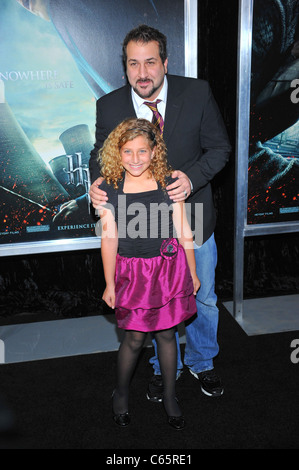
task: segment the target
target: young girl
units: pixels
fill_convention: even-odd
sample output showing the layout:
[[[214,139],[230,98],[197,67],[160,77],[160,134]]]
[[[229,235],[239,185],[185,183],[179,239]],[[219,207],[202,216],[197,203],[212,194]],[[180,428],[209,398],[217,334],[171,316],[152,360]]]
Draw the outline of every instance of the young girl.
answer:
[[[184,203],[173,203],[167,195],[166,186],[173,182],[171,176],[172,170],[168,167],[166,159],[166,146],[159,132],[149,121],[142,119],[128,119],[115,128],[105,141],[99,155],[102,175],[105,179],[101,186],[108,196],[108,203],[100,209],[102,232],[102,243],[101,248],[106,286],[102,299],[115,311],[118,327],[126,331],[118,353],[117,376],[117,384],[113,396],[114,421],[121,426],[126,426],[131,422],[128,410],[129,386],[139,355],[142,349],[147,332],[154,332],[156,341],[164,388],[163,401],[169,424],[176,429],[184,429],[185,423],[175,393],[177,361],[177,348],[175,336],[175,327],[196,313],[195,295],[200,286],[196,273],[192,233],[186,217]],[[177,238],[171,236],[175,227]]]

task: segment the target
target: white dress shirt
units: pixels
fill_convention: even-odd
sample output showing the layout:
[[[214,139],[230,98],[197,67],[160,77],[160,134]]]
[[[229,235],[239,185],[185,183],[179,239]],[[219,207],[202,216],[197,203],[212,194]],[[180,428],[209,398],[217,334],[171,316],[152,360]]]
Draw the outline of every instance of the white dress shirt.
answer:
[[[131,88],[132,98],[133,104],[137,117],[140,118],[146,119],[152,122],[153,114],[152,110],[148,106],[143,103],[150,100],[142,98]],[[162,88],[157,98],[162,101],[157,106],[159,112],[162,116],[165,121],[165,116],[167,97],[168,85],[167,78],[165,75],[164,79],[164,83]]]

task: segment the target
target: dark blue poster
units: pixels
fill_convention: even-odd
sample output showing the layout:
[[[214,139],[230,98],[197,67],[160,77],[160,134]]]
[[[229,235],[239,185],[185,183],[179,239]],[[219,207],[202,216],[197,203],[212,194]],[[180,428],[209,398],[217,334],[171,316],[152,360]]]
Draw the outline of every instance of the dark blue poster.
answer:
[[[252,59],[251,112],[249,169],[248,186],[248,224],[286,222],[299,220],[299,0],[254,0]]]
[[[143,22],[162,30],[168,36],[169,48],[170,73],[181,75],[185,74],[184,23],[184,0],[49,0],[1,0],[0,29],[1,33],[0,44],[0,248],[13,244],[95,237],[95,225],[97,221],[90,210],[88,194],[90,182],[88,166],[89,158],[94,141],[96,99],[125,84],[126,78],[122,62],[122,42],[127,32]]]

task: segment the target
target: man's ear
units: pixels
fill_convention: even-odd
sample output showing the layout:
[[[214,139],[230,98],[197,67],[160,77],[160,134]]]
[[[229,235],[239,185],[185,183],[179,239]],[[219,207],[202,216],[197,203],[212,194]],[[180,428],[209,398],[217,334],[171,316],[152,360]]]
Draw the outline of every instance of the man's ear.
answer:
[[[168,58],[167,58],[164,63],[164,69],[166,75],[168,71]]]

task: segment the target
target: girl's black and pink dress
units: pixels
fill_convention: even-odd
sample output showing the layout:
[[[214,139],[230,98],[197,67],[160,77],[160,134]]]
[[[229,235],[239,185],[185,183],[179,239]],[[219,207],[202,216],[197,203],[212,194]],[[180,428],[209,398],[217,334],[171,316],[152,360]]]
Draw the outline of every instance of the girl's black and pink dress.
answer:
[[[197,311],[195,298],[193,294],[193,284],[184,249],[173,235],[172,208],[173,203],[166,192],[159,184],[156,190],[132,194],[123,192],[124,181],[119,182],[118,190],[104,181],[101,185],[101,189],[107,193],[108,201],[106,208],[110,208],[114,213],[118,229],[118,251],[116,263],[115,287],[116,297],[115,312],[118,325],[121,329],[149,332],[168,329],[192,317]],[[175,181],[170,178],[168,184]]]

